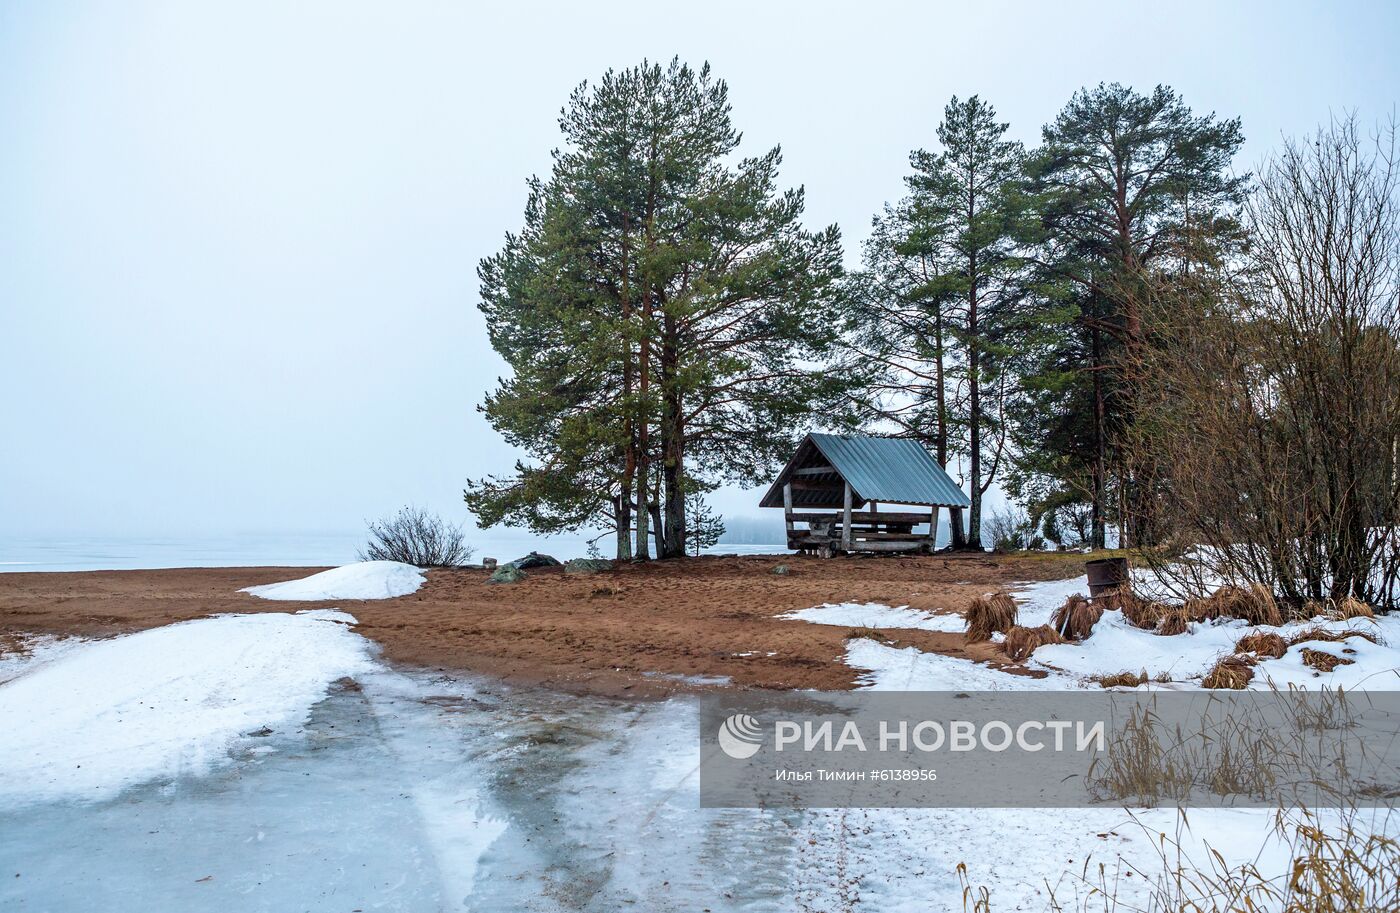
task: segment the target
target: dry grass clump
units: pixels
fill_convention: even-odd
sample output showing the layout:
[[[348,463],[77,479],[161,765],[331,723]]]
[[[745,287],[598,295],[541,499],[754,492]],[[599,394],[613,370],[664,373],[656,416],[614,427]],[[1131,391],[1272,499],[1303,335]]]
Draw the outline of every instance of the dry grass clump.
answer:
[[[1004,592],[975,598],[966,612],[967,630],[966,638],[968,642],[988,640],[994,632],[1007,632],[1016,625],[1017,608],[1014,599]]]
[[[1205,622],[1221,618],[1221,605],[1212,597],[1192,598],[1186,600],[1182,607],[1182,611],[1188,621]]]
[[[1060,636],[1077,641],[1087,638],[1104,611],[1101,607],[1093,605],[1083,595],[1073,594],[1052,615],[1051,626]]]
[[[846,636],[847,640],[861,638],[879,641],[884,641],[885,637],[884,633],[878,629],[867,627],[858,627],[849,631]]]
[[[1150,910],[1174,913],[1231,913],[1274,909],[1283,913],[1347,913],[1400,910],[1400,842],[1375,826],[1373,813],[1352,806],[1338,814],[1301,808],[1278,811],[1271,834],[1259,836],[1262,845],[1282,846],[1290,862],[1284,875],[1261,869],[1254,861],[1231,867],[1220,853],[1207,845],[1204,853],[1190,849],[1199,842],[1189,838],[1190,829],[1186,811],[1180,809],[1174,830],[1166,832],[1131,815],[1157,853],[1149,865],[1084,861],[1055,880],[1073,895],[1058,899],[1052,886],[1045,909],[1057,913],[1100,913],[1104,911]],[[966,863],[959,863],[956,870],[963,892],[965,910],[978,913],[992,912],[989,888],[971,883]],[[1147,897],[1119,898],[1125,874],[1143,882]]]
[[[1374,644],[1379,644],[1379,639],[1375,634],[1368,631],[1351,629],[1340,631],[1332,631],[1319,627],[1312,627],[1299,632],[1289,639],[1288,644],[1292,646],[1312,641],[1331,642],[1341,642],[1350,637],[1359,637],[1367,640]]]
[[[1124,672],[1108,675],[1101,675],[1092,677],[1102,688],[1123,687],[1136,687],[1147,684],[1149,680],[1148,673],[1144,670],[1139,673]]]
[[[1338,656],[1318,650],[1303,648],[1301,651],[1303,663],[1308,666],[1321,672],[1330,672],[1339,666],[1353,664],[1354,660]]]
[[[1235,646],[1235,652],[1241,654],[1247,653],[1254,654],[1260,657],[1279,658],[1285,654],[1288,648],[1288,644],[1283,637],[1276,633],[1270,632],[1252,632],[1239,639]]]
[[[1216,591],[1209,599],[1215,604],[1216,617],[1226,617],[1242,619],[1253,625],[1277,626],[1284,623],[1282,612],[1271,591],[1265,586],[1255,583],[1247,587],[1225,586]]]
[[[1337,620],[1346,620],[1357,618],[1375,619],[1375,614],[1370,606],[1352,596],[1349,596],[1342,600],[1331,603],[1327,610],[1328,617]]]
[[[1166,608],[1161,604],[1139,596],[1126,586],[1094,599],[1095,604],[1107,610],[1119,609],[1127,621],[1137,627],[1150,630],[1156,627]]]
[[[1049,644],[1065,643],[1064,639],[1058,635],[1054,629],[1048,625],[1031,628],[1017,625],[1007,631],[1003,647],[1009,658],[1019,663],[1030,657],[1036,648]]]
[[[1170,636],[1185,634],[1188,629],[1188,612],[1183,608],[1178,609],[1169,609],[1163,612],[1155,632],[1157,635]]]
[[[1230,655],[1221,658],[1203,680],[1203,687],[1210,689],[1224,689],[1241,690],[1245,688],[1253,677],[1253,670],[1249,661],[1241,656]]]

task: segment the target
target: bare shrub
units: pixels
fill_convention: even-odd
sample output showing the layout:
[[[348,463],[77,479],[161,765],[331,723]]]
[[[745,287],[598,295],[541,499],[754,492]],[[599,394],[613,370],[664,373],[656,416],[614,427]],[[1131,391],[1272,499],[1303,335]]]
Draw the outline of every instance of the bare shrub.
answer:
[[[1009,658],[1018,663],[1027,659],[1041,646],[1066,642],[1048,624],[1032,628],[1017,625],[1007,631],[1003,647]]]
[[[1011,552],[1027,550],[1043,550],[1046,542],[1036,531],[1035,526],[1024,510],[1015,505],[1008,505],[1001,509],[993,511],[982,519],[982,539],[984,544],[999,552]]]
[[[1235,646],[1235,653],[1240,654],[1249,653],[1261,657],[1278,658],[1284,656],[1288,648],[1287,642],[1279,634],[1271,632],[1252,632],[1239,639]]]
[[[1202,683],[1204,688],[1243,690],[1253,678],[1253,670],[1249,661],[1241,656],[1223,656],[1208,673]]]
[[[1154,344],[1143,348],[1138,368],[1140,399],[1129,446],[1153,479],[1155,519],[1165,539],[1202,546],[1190,563],[1144,553],[1141,558],[1177,583],[1183,596],[1207,579],[1259,582],[1292,605],[1354,597],[1380,610],[1400,609],[1400,471],[1400,296],[1400,166],[1393,123],[1371,143],[1354,118],[1341,118],[1300,141],[1290,141],[1264,168],[1245,215],[1251,239],[1243,269],[1227,274],[1202,268],[1189,277],[1149,278]]]
[[[1070,596],[1063,605],[1054,611],[1051,620],[1051,627],[1062,637],[1077,641],[1087,638],[1091,633],[1093,627],[1102,616],[1103,608],[1092,605],[1087,598],[1078,593]]]
[[[1354,660],[1332,654],[1324,651],[1306,648],[1301,649],[1302,661],[1306,666],[1322,672],[1330,672],[1339,666],[1353,664]]]
[[[474,553],[474,549],[465,543],[465,533],[461,527],[449,524],[439,516],[415,507],[404,507],[394,517],[368,523],[370,541],[360,553],[361,560],[383,560],[400,562],[420,567],[457,567],[466,564]]]
[[[1014,599],[1004,592],[975,598],[966,612],[967,628],[966,638],[968,642],[988,640],[994,632],[1007,632],[1016,624],[1017,608]]]

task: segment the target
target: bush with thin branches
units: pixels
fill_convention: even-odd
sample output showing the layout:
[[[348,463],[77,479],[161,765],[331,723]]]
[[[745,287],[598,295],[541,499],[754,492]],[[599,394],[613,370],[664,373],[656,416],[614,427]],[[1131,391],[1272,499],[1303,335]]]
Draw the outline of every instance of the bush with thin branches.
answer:
[[[416,507],[406,507],[399,510],[393,517],[368,523],[370,541],[360,553],[361,560],[383,560],[400,562],[420,567],[457,567],[468,563],[475,551],[465,543],[465,531],[460,527],[450,524],[438,515]]]

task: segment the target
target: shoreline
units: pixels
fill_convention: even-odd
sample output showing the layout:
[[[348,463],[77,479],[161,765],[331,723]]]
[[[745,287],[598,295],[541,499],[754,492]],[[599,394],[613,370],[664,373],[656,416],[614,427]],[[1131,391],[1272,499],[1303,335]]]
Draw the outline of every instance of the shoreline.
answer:
[[[826,603],[878,603],[960,614],[974,597],[1023,582],[1073,577],[1082,573],[1084,554],[1041,554],[819,559],[794,555],[725,555],[625,565],[592,575],[565,575],[561,568],[533,569],[521,583],[492,586],[481,569],[431,570],[418,592],[384,600],[267,601],[237,591],[244,587],[299,579],[324,568],[276,566],[95,571],[35,571],[0,574],[0,648],[22,635],[108,637],[222,613],[288,612],[334,607],[357,617],[356,631],[375,643],[384,661],[429,671],[464,672],[562,692],[645,699],[716,687],[844,690],[855,686],[859,673],[843,662],[848,628],[777,619],[777,615]],[[966,644],[961,634],[901,629],[889,632],[899,645],[1001,665],[1007,659],[993,642]],[[789,565],[789,575],[771,573],[777,564]]]

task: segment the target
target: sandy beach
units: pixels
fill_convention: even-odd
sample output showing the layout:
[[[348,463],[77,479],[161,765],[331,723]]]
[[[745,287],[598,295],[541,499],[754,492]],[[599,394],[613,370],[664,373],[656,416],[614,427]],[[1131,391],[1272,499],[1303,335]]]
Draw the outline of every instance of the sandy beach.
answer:
[[[433,570],[419,591],[395,599],[273,603],[238,591],[245,587],[302,578],[320,569],[279,567],[0,574],[0,649],[14,648],[20,634],[111,636],[221,613],[284,612],[307,608],[340,608],[358,618],[357,631],[377,643],[385,660],[412,667],[484,674],[568,692],[647,697],[724,684],[740,687],[845,689],[855,685],[856,673],[842,660],[848,628],[781,620],[774,616],[827,603],[882,603],[934,612],[961,613],[973,597],[1028,581],[1068,578],[1082,574],[1084,555],[819,559],[787,556],[714,556],[684,561],[631,564],[593,575],[566,575],[560,567],[534,570],[519,584],[491,585],[481,569]],[[903,630],[888,632],[897,644],[1001,665],[1007,659],[995,643],[966,644],[961,633]],[[779,563],[791,568],[787,576],[772,573]]]

